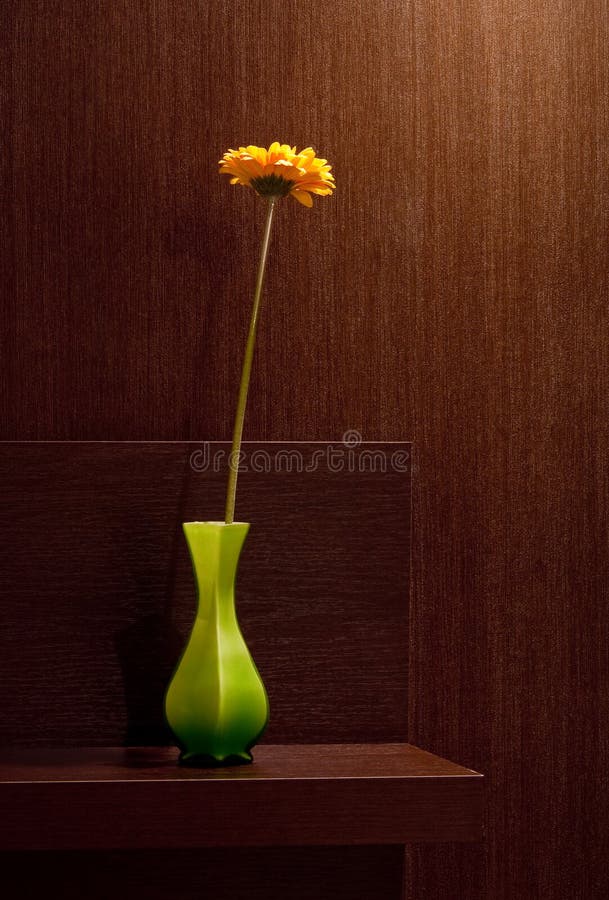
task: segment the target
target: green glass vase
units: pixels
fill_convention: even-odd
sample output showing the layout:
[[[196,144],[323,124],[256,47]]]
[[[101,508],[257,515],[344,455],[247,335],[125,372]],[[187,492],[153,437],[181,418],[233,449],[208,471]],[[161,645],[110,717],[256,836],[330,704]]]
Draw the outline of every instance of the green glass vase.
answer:
[[[240,630],[236,614],[234,588],[236,572],[241,552],[249,527],[247,523],[191,522],[183,526],[193,566],[197,590],[197,608],[196,617],[188,642],[168,687],[165,698],[165,717],[181,751],[180,764],[202,767],[242,764],[252,761],[251,749],[266,728],[269,712],[266,690]]]

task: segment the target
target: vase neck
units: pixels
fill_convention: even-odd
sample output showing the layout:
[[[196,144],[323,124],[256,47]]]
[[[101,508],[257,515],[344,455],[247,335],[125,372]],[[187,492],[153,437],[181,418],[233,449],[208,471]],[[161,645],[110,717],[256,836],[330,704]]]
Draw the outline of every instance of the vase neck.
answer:
[[[234,583],[238,564],[242,548],[249,529],[249,523],[237,523],[191,522],[183,525],[198,588],[198,615],[206,617],[210,614],[212,605],[234,606]]]

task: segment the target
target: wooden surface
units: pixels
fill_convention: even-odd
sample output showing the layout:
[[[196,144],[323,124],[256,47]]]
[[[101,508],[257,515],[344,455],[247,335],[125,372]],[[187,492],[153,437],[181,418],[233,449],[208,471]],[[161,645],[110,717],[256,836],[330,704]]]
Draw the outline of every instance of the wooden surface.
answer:
[[[0,801],[3,811],[0,846],[4,850],[126,849],[159,848],[388,844],[435,841],[480,841],[482,836],[482,776],[408,745],[365,744],[361,745],[330,744],[326,745],[269,745],[257,747],[253,765],[217,770],[185,770],[177,765],[177,753],[169,748],[21,751],[0,755]]]
[[[261,3],[186,3],[26,4],[8,0],[2,6],[2,104],[7,116],[2,235],[3,437],[20,439],[227,439],[263,212],[252,194],[220,182],[214,163],[229,145],[284,139],[314,146],[334,163],[338,191],[309,212],[286,202],[276,222],[246,433],[255,439],[337,439],[349,427],[374,440],[415,439],[413,590],[410,624],[408,739],[490,775],[487,857],[463,848],[418,851],[409,860],[409,900],[564,899],[605,900],[609,881],[608,736],[609,707],[607,478],[609,147],[609,17],[606,0],[481,0],[308,4],[306,16],[287,15],[278,0]]]

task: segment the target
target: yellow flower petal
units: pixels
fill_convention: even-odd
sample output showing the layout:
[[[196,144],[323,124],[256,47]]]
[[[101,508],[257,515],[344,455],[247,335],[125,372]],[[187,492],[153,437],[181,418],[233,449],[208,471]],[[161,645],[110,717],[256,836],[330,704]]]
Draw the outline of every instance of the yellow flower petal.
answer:
[[[291,196],[293,197],[300,203],[306,207],[311,208],[313,205],[313,201],[309,193],[307,192],[294,189],[291,192]]]

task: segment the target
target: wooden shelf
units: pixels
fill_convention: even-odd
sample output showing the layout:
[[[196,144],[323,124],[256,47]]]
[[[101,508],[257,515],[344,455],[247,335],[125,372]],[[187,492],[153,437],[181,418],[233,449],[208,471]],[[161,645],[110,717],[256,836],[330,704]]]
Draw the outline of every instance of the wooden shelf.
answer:
[[[172,748],[104,748],[69,750],[13,750],[0,752],[0,849],[17,850],[310,845],[395,844],[425,841],[476,841],[482,838],[483,776],[407,744],[258,745],[253,765],[225,769],[191,770],[176,766],[177,752]]]

